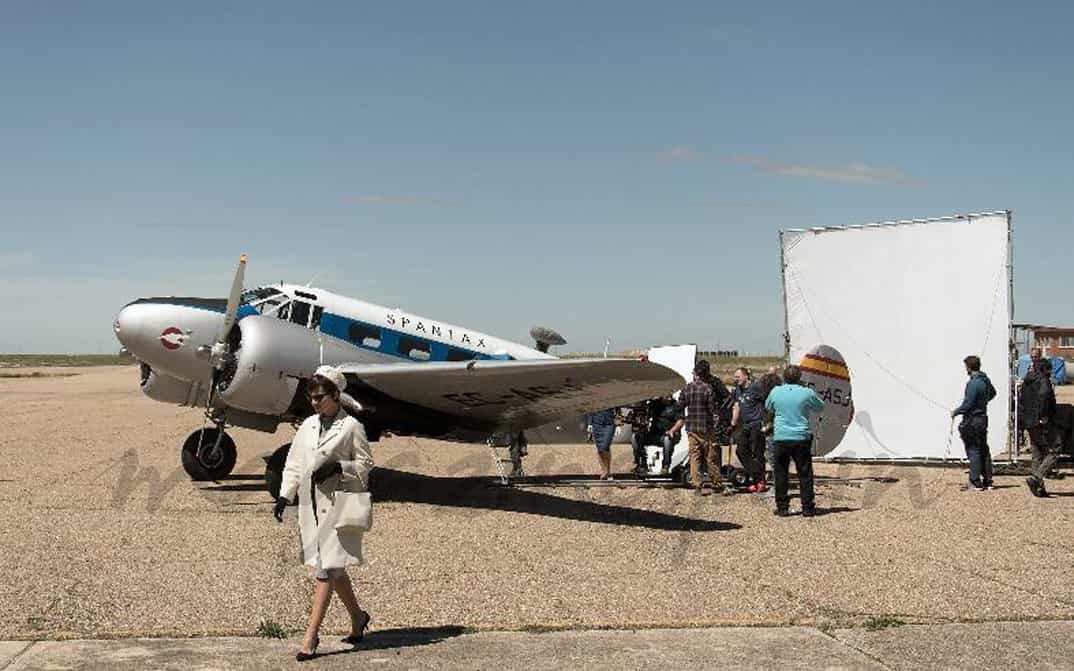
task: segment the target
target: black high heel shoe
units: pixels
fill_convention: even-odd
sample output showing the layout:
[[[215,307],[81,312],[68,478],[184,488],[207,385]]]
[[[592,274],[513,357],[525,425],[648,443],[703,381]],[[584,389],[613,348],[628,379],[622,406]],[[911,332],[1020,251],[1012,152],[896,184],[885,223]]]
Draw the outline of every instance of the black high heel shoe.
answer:
[[[362,641],[366,630],[371,620],[369,612],[363,611],[365,618],[357,634],[352,634],[342,639],[343,644],[356,645]]]
[[[315,637],[311,653],[306,653],[300,650],[296,655],[296,661],[301,662],[311,660],[317,656],[317,649],[319,645],[319,636]]]

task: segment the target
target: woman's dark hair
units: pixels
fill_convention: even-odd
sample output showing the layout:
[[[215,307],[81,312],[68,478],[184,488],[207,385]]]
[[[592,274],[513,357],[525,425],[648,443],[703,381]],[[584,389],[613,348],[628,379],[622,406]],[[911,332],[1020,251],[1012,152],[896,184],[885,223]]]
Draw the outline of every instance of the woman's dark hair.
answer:
[[[793,365],[789,365],[784,368],[783,378],[786,383],[791,384],[799,384],[801,381],[801,370],[799,366]]]
[[[974,355],[970,355],[964,358],[964,363],[969,370],[975,372],[980,370],[981,366],[981,362],[979,357]]]
[[[710,365],[707,360],[702,359],[696,362],[693,371],[702,381],[709,382],[712,378]]]
[[[763,396],[766,398],[773,389],[783,383],[783,381],[779,375],[774,373],[767,373],[760,378],[760,383]]]
[[[308,387],[308,392],[312,394],[315,390],[327,394],[338,401],[340,396],[340,391],[331,381],[324,377],[319,375],[314,375]]]
[[[751,372],[748,367],[741,366],[743,367],[738,367],[735,372],[741,371],[747,378],[751,377]]]

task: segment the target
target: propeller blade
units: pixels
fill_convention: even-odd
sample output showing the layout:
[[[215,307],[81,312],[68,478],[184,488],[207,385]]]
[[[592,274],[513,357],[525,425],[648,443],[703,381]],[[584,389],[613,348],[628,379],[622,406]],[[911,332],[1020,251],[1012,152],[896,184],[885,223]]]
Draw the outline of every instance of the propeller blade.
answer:
[[[238,310],[244,283],[244,272],[247,261],[247,257],[244,253],[240,258],[228,300],[225,315],[217,341],[219,343],[223,343],[227,337],[236,320],[236,314]]]

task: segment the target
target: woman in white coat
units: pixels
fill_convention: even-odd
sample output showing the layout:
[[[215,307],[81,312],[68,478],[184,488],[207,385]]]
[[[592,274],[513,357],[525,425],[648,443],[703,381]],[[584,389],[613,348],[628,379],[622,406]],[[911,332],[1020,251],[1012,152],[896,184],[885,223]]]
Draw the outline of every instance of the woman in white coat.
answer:
[[[299,523],[304,562],[311,570],[316,580],[310,621],[297,659],[302,662],[315,656],[319,638],[318,634],[334,591],[345,605],[351,618],[351,634],[343,640],[353,645],[360,641],[370,620],[370,615],[359,607],[345,566],[362,564],[362,532],[351,528],[336,529],[335,492],[340,491],[368,492],[368,480],[373,461],[363,426],[340,406],[340,394],[347,384],[339,369],[322,365],[316,372],[308,388],[309,398],[317,414],[306,419],[300,426],[292,442],[285,465],[280,493],[273,513],[281,523],[285,508],[297,495]]]

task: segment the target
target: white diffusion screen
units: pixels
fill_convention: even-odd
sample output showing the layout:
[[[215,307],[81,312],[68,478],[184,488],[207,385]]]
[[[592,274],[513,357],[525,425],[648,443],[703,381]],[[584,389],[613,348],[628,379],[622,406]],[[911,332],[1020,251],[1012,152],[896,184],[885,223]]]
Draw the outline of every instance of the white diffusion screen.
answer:
[[[1009,222],[1007,212],[937,220],[856,227],[782,232],[784,282],[791,363],[796,363],[817,344],[831,345],[843,354],[851,375],[855,416],[843,440],[827,457],[861,459],[962,458],[965,452],[949,414],[961,401],[967,379],[962,359],[976,353],[998,392],[989,406],[989,448],[994,455],[1007,450],[1009,388],[1008,378],[1009,298]]]

